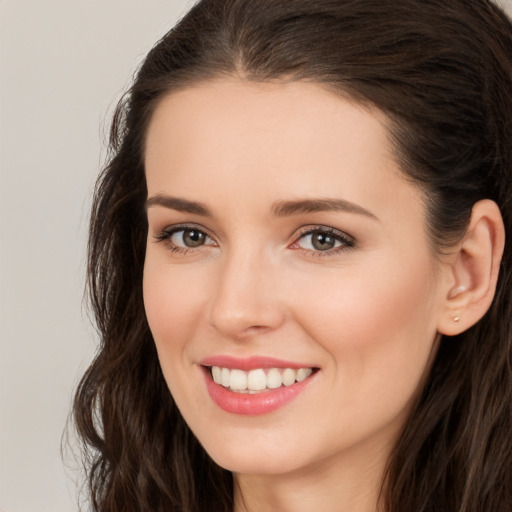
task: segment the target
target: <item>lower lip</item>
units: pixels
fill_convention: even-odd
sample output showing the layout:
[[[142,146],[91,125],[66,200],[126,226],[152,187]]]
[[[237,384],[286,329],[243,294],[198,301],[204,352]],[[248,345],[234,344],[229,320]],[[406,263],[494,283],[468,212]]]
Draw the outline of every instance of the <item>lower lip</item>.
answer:
[[[212,399],[220,408],[229,413],[241,415],[259,415],[269,413],[282,407],[291,401],[304,391],[311,381],[315,374],[300,382],[295,383],[290,386],[284,386],[274,389],[268,389],[255,394],[241,393],[234,392],[214,382],[208,369],[204,370],[207,389]]]

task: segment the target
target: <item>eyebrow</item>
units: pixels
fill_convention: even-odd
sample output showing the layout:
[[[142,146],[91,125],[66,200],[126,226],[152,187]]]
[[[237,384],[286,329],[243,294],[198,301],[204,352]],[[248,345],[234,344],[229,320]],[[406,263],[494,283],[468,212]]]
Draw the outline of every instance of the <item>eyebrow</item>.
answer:
[[[379,220],[372,212],[354,203],[342,199],[322,198],[316,199],[303,199],[287,201],[280,201],[274,204],[272,208],[272,214],[277,217],[282,217],[302,214],[306,213],[323,212],[327,211],[332,212],[342,212],[362,215],[370,218],[374,220]]]
[[[377,221],[378,219],[372,212],[354,203],[342,199],[322,198],[317,198],[313,199],[304,199],[280,201],[274,203],[271,209],[272,216],[279,217],[286,217],[296,215],[319,212],[342,212],[362,215]],[[212,213],[208,207],[201,203],[182,198],[169,196],[161,194],[158,194],[147,199],[145,206],[145,210],[155,206],[159,206],[178,211],[208,217],[213,217]]]
[[[147,199],[145,206],[146,212],[150,207],[159,206],[186,213],[195,214],[208,217],[212,216],[211,211],[204,205],[198,202],[192,201],[186,199],[159,194],[158,194]]]

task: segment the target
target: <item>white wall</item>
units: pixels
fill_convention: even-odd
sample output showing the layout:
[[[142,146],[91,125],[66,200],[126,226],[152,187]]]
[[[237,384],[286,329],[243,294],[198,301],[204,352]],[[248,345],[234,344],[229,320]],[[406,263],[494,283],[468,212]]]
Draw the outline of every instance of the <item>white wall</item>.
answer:
[[[0,367],[0,512],[55,512],[77,510],[72,470],[66,476],[59,452],[60,440],[69,408],[72,391],[94,351],[94,334],[81,304],[83,287],[86,226],[92,186],[102,158],[107,113],[127,84],[141,57],[191,4],[192,0],[0,0]],[[512,13],[512,0],[501,0],[502,4]]]
[[[509,16],[512,17],[512,0],[496,0],[496,4],[497,3],[502,6]]]
[[[77,510],[73,471],[65,473],[60,454],[60,440],[65,424],[73,389],[91,357],[95,348],[94,333],[82,304],[86,227],[92,186],[104,152],[104,134],[108,125],[105,118],[127,84],[140,59],[192,3],[185,0],[0,0],[0,368],[0,512],[53,512]]]

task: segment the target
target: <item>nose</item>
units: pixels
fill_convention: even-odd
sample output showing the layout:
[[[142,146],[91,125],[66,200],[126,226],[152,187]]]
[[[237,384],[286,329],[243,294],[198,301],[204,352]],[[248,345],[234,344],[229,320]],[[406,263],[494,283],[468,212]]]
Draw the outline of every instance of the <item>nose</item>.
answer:
[[[285,316],[283,305],[278,296],[278,269],[276,264],[263,254],[246,248],[233,253],[225,258],[220,265],[219,271],[216,277],[215,290],[209,305],[209,323],[223,336],[236,340],[242,340],[276,329],[283,323]]]

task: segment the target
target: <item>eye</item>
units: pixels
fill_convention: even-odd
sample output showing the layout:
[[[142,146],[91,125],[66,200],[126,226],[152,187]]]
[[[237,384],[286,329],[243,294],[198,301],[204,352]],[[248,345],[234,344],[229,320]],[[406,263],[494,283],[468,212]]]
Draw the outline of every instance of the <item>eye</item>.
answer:
[[[189,248],[197,247],[205,244],[207,240],[207,235],[203,232],[197,229],[182,229],[173,232],[169,239],[173,245],[180,247],[184,247]]]
[[[173,251],[185,251],[207,245],[215,245],[214,240],[203,231],[195,227],[178,226],[164,229],[160,234],[154,237],[160,242],[164,242],[170,246]]]
[[[353,247],[355,242],[352,238],[344,233],[333,228],[323,227],[317,227],[319,228],[310,229],[302,233],[298,239],[292,244],[291,248],[330,254]]]

